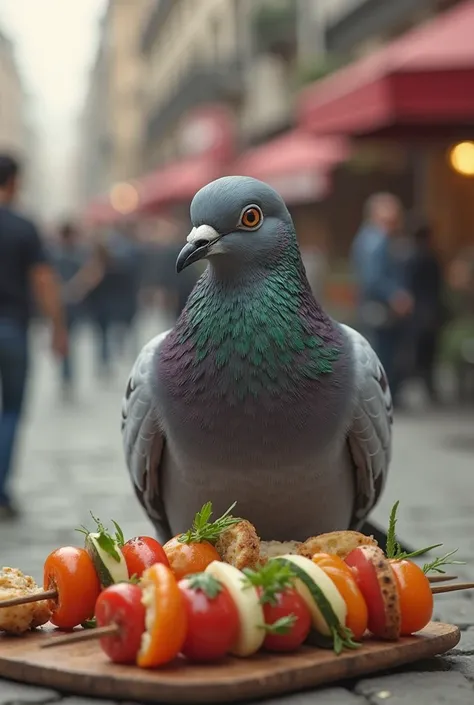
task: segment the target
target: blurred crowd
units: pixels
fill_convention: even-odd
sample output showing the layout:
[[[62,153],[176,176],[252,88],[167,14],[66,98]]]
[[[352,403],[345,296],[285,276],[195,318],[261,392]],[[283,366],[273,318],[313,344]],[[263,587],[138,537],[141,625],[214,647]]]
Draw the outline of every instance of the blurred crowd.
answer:
[[[182,242],[144,242],[139,239],[137,227],[129,222],[120,227],[86,233],[72,223],[64,223],[59,229],[49,248],[49,259],[59,278],[69,342],[68,353],[62,358],[62,387],[65,398],[73,397],[76,365],[74,355],[76,334],[82,324],[87,323],[92,326],[96,343],[97,374],[102,378],[109,378],[113,372],[113,358],[126,348],[131,359],[138,355],[137,328],[138,314],[146,307],[158,307],[167,314],[171,322],[179,315],[196,280],[195,272],[183,277],[177,277],[175,265]]]
[[[51,239],[45,240],[33,222],[20,214],[15,206],[21,180],[21,169],[17,161],[7,155],[0,155],[0,381],[1,385],[0,446],[0,520],[14,518],[19,514],[8,490],[17,436],[22,415],[30,363],[29,324],[36,313],[50,323],[51,347],[58,361],[58,375],[64,400],[73,400],[78,370],[77,334],[82,324],[86,324],[93,330],[96,349],[96,369],[98,378],[104,380],[113,374],[115,360],[126,348],[131,361],[138,353],[137,318],[143,307],[159,305],[172,322],[179,315],[200,272],[189,268],[178,277],[174,266],[186,232],[178,240],[164,239],[159,243],[142,241],[138,236],[137,227],[130,223],[120,227],[91,232],[83,231],[72,222],[63,223]]]
[[[364,220],[352,244],[352,262],[358,286],[358,324],[376,351],[386,371],[395,406],[400,406],[403,387],[407,381],[417,377],[422,381],[428,398],[432,404],[438,405],[442,398],[439,387],[438,365],[442,346],[446,352],[457,380],[458,398],[461,402],[474,400],[474,249],[463,251],[445,268],[434,247],[434,233],[432,224],[415,214],[406,214],[400,201],[390,193],[373,194],[366,204]]]

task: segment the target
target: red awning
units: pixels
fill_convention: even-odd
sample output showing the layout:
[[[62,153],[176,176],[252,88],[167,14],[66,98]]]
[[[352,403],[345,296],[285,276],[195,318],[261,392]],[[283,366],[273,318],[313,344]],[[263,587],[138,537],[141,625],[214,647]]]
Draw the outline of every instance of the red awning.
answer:
[[[344,140],[334,137],[317,138],[301,130],[294,130],[284,135],[245,152],[232,166],[233,173],[251,176],[266,182],[278,191],[287,202],[292,203],[320,200],[325,196],[329,187],[329,172],[337,164],[345,160],[349,155],[348,145]]]
[[[379,50],[304,90],[300,97],[298,114],[299,122],[302,126],[320,134],[342,133],[351,135],[388,134],[411,129],[423,136],[431,126],[433,133],[471,128],[474,118],[474,0],[468,0],[405,34]]]
[[[209,182],[222,175],[222,170],[219,164],[212,160],[199,157],[174,162],[155,171],[140,180],[137,185],[140,198],[139,211],[158,211],[171,205],[190,202],[197,191]]]

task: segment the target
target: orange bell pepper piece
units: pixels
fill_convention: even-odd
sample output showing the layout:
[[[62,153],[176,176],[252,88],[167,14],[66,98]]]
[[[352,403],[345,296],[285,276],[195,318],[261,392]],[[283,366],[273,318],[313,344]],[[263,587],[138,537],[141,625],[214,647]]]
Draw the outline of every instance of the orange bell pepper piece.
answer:
[[[151,668],[168,663],[178,655],[185,641],[187,630],[187,615],[183,599],[176,580],[171,570],[163,564],[157,563],[144,572],[141,580],[142,594],[142,602],[146,610],[145,624],[146,628],[137,657],[137,665],[144,668]]]

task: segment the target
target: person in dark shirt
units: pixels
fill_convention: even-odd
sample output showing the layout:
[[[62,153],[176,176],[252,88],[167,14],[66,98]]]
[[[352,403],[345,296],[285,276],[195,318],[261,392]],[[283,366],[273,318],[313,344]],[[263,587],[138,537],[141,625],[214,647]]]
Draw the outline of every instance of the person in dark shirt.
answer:
[[[0,154],[0,372],[1,394],[0,437],[0,520],[13,518],[18,514],[7,487],[10,479],[14,447],[22,410],[28,366],[28,325],[31,314],[31,295],[39,308],[52,324],[52,346],[55,353],[63,355],[67,348],[67,335],[61,306],[59,290],[52,267],[48,264],[38,231],[33,223],[15,212],[13,206],[18,188],[20,170],[18,162],[10,156]]]
[[[414,349],[414,370],[423,382],[430,401],[435,404],[439,401],[435,372],[436,355],[441,327],[443,323],[444,311],[442,298],[443,284],[442,268],[432,247],[432,230],[429,224],[416,217],[412,221],[410,229],[414,244],[414,251],[411,259],[408,264],[409,289],[414,301],[414,306],[412,318]]]

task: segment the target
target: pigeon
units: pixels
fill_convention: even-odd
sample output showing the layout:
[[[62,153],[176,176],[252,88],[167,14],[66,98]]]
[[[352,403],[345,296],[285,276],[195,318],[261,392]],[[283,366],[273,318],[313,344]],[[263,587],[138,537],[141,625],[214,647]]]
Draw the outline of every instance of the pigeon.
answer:
[[[173,328],[154,337],[141,351],[132,369],[122,404],[122,435],[126,461],[134,490],[162,542],[189,529],[197,511],[209,500],[217,517],[236,501],[236,514],[254,524],[262,540],[297,541],[332,530],[360,529],[384,490],[390,462],[393,415],[391,394],[384,369],[373,349],[359,332],[330,318],[313,296],[303,266],[293,221],[282,197],[267,184],[246,176],[229,176],[215,180],[198,191],[190,206],[192,229],[176,263],[177,272],[204,258],[208,263]]]

